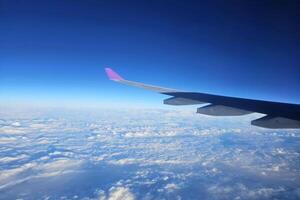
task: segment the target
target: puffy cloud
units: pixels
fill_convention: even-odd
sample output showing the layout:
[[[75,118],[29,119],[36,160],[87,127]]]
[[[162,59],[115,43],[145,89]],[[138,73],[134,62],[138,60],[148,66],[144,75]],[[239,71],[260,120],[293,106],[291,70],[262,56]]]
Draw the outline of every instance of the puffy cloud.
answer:
[[[58,160],[54,160],[47,163],[39,163],[35,162],[27,163],[18,167],[0,171],[0,189],[6,188],[6,187],[15,185],[31,179],[34,178],[40,178],[44,177],[57,176],[68,173],[74,172],[74,170],[78,169],[83,162],[79,160],[61,159],[56,159]]]
[[[17,174],[21,174],[20,173],[25,171],[25,170],[33,168],[34,167],[38,165],[35,163],[28,163],[26,164],[25,164],[20,167],[4,170],[1,170],[0,173],[0,182],[6,182],[8,178],[10,178],[17,175]]]
[[[248,198],[251,199],[269,199],[274,195],[280,193],[278,192],[283,192],[286,190],[284,189],[280,187],[281,188],[259,188],[254,190],[250,190],[246,192],[246,196],[250,197]]]
[[[251,199],[255,200],[262,199],[269,199],[272,197],[277,195],[282,192],[285,192],[285,189],[282,187],[273,188],[269,187],[260,187],[254,188],[248,187],[243,184],[239,183],[235,183],[237,184],[227,185],[213,185],[209,187],[208,186],[208,191],[212,197],[216,198],[217,199],[221,198],[224,199]]]
[[[0,164],[5,164],[11,162],[20,160],[29,158],[29,156],[24,154],[20,154],[22,155],[18,155],[14,157],[11,156],[3,157],[0,158]]]
[[[135,198],[133,194],[133,193],[130,192],[129,188],[123,187],[114,187],[110,189],[110,193],[108,197],[108,200],[134,200]]]
[[[80,160],[63,159],[59,159],[48,163],[38,165],[36,169],[35,170],[39,171],[38,177],[50,176],[54,176],[72,172],[80,167],[80,165],[84,162]]]
[[[105,191],[98,189],[97,188],[96,193],[98,197],[97,199],[100,200],[134,200],[136,199],[134,194],[132,193],[128,187],[122,186],[115,186],[111,187],[107,193],[108,193],[107,195]]]
[[[179,189],[179,186],[173,183],[169,183],[163,188],[166,190],[168,191],[166,192],[171,192],[175,190]]]
[[[2,189],[8,186],[14,185],[18,183],[23,181],[25,179],[21,178],[20,180],[20,175],[22,175],[22,173],[37,166],[37,164],[35,163],[28,163],[19,167],[10,169],[2,170],[0,172],[0,189]]]
[[[14,142],[18,139],[15,137],[0,137],[0,144],[5,144],[13,142]]]
[[[6,134],[22,134],[26,133],[26,130],[25,129],[21,127],[9,126],[4,126],[0,127],[0,129],[1,133]]]
[[[21,125],[21,123],[17,121],[15,123],[14,121],[11,125],[11,126],[20,127]]]

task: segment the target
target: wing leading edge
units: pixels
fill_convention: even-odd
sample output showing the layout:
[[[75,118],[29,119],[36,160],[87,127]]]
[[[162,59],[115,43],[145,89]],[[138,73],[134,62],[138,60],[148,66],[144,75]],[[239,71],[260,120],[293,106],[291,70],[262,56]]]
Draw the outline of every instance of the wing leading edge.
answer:
[[[173,89],[156,86],[127,80],[123,78],[111,69],[109,68],[104,68],[109,78],[109,79],[120,83],[145,89],[161,93],[173,97],[164,100],[164,104],[173,105],[187,105],[208,104],[197,109],[197,113],[215,116],[237,116],[249,114],[254,112],[259,113],[266,114],[266,116],[252,121],[251,124],[257,126],[268,128],[300,128],[300,104],[295,104],[285,103],[266,101],[224,96],[211,94],[191,92],[186,92]]]

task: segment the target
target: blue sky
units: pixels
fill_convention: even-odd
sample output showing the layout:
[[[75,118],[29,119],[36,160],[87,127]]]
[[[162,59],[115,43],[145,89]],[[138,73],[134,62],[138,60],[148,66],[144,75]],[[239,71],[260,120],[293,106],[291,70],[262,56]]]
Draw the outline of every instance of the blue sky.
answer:
[[[118,104],[160,105],[163,96],[149,92],[116,84],[107,80],[102,68],[109,66],[119,72],[123,77],[134,80],[173,88],[227,95],[287,102],[300,103],[300,71],[299,62],[300,42],[299,29],[300,19],[297,15],[300,6],[297,1],[224,1],[217,1],[212,3],[195,1],[117,1],[113,0],[93,1],[24,1],[2,0],[1,16],[0,67],[0,92],[1,102],[26,103],[85,104]]]

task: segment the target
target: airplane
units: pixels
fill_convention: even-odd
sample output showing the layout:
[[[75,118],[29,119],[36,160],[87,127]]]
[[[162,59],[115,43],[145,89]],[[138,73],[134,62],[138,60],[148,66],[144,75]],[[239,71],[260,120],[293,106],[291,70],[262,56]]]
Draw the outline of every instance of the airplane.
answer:
[[[251,121],[252,125],[260,127],[274,129],[289,128],[296,129],[300,128],[300,105],[296,104],[276,102],[267,101],[242,98],[225,96],[203,93],[182,91],[174,89],[151,85],[133,81],[126,80],[110,68],[104,68],[109,79],[116,82],[127,85],[137,87],[156,92],[166,95],[171,96],[163,101],[164,104],[177,106],[186,105],[209,104],[198,108],[197,113],[213,116],[239,116],[254,113],[266,114],[262,117]]]

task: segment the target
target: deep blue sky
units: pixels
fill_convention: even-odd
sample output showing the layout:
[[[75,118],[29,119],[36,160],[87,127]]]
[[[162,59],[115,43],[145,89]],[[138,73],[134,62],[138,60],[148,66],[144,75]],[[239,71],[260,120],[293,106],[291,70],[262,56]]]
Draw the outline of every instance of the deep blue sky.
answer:
[[[219,1],[209,2],[164,0],[152,1],[120,1],[110,0],[60,1],[30,1],[0,0],[1,45],[0,52],[0,92],[1,102],[44,102],[92,104],[96,102],[100,104],[111,103],[118,104],[135,103],[160,105],[163,96],[149,92],[116,84],[107,80],[103,70],[104,66],[110,66],[128,79],[180,89],[252,98],[300,103],[300,33],[299,1],[278,1],[274,0],[264,1]]]

